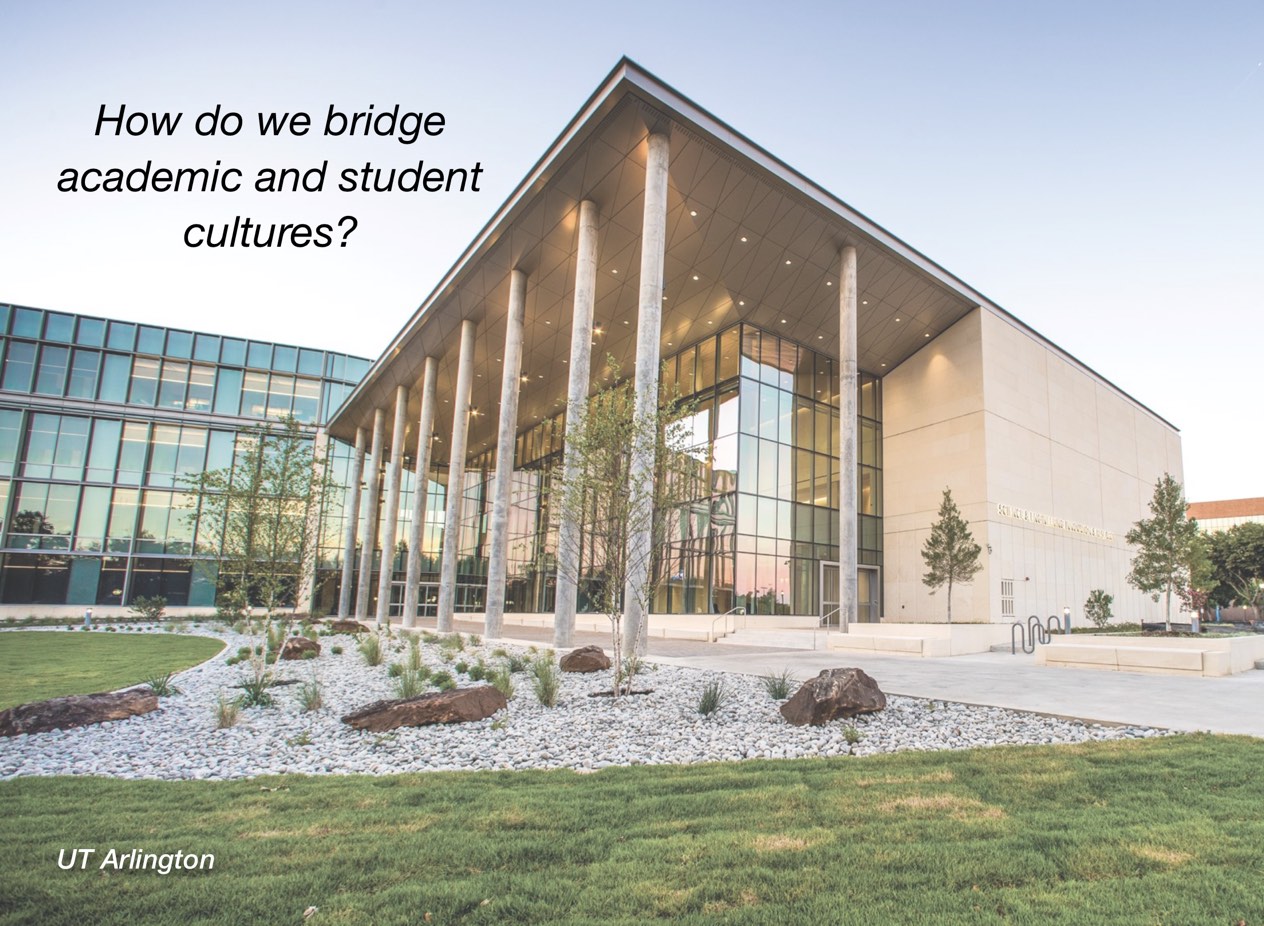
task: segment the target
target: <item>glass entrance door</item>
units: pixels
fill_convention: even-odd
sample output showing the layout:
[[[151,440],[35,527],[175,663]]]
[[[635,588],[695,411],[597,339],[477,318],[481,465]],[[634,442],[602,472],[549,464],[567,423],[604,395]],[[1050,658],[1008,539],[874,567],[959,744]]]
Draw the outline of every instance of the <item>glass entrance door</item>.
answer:
[[[820,578],[821,626],[839,627],[840,592],[839,564],[835,562],[820,562]]]
[[[858,570],[857,617],[858,622],[867,623],[875,623],[880,621],[880,592],[879,571],[878,567],[860,566]]]

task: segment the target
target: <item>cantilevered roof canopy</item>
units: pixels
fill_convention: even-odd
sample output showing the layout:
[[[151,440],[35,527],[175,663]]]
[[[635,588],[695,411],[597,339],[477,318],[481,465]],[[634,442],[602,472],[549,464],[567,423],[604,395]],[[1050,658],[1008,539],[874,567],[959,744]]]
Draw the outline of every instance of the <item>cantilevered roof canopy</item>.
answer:
[[[400,331],[329,424],[332,435],[351,442],[357,427],[372,428],[374,408],[392,409],[397,384],[410,388],[408,449],[414,448],[424,358],[430,353],[440,358],[435,429],[440,438],[450,434],[460,323],[466,317],[478,322],[468,451],[473,454],[495,444],[510,270],[517,267],[528,274],[519,430],[565,408],[579,201],[592,198],[600,212],[593,373],[594,389],[603,379],[609,354],[630,374],[634,364],[647,137],[652,130],[668,134],[671,141],[661,353],[665,356],[742,319],[837,357],[839,251],[845,243],[857,247],[859,369],[879,375],[888,372],[974,308],[991,303],[962,282],[627,59],[623,59]],[[446,460],[446,441],[435,446],[436,462]]]

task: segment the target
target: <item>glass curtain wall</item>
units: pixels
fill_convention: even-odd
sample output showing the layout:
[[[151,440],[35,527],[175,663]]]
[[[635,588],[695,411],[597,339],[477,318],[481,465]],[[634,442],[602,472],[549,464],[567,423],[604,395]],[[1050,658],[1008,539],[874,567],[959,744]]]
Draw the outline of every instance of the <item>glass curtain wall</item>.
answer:
[[[252,420],[291,414],[314,428],[340,402],[369,367],[369,361],[340,354],[0,304],[0,604],[127,604],[141,595],[163,595],[170,605],[213,606],[216,578],[183,487],[187,476],[231,465],[238,431]]]

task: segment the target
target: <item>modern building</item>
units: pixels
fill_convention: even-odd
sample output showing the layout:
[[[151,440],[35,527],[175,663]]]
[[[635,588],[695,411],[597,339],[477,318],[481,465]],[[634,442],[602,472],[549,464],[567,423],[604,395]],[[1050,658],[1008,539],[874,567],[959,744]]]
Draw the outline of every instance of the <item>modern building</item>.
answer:
[[[214,600],[215,572],[180,510],[180,475],[225,465],[241,427],[289,411],[311,424],[347,493],[321,515],[317,566],[307,603],[316,612],[385,617],[482,617],[495,632],[505,612],[550,616],[563,643],[604,564],[590,552],[571,563],[550,510],[550,470],[566,456],[566,425],[586,398],[611,385],[610,357],[633,382],[643,407],[652,407],[663,389],[677,389],[696,404],[690,422],[704,485],[655,559],[649,615],[715,615],[743,608],[751,626],[943,622],[946,602],[924,588],[921,552],[945,488],[950,488],[984,551],[979,576],[954,591],[954,620],[982,624],[1078,610],[1094,587],[1112,593],[1120,620],[1157,615],[1157,605],[1125,584],[1131,554],[1123,539],[1165,471],[1182,478],[1180,435],[1171,424],[939,265],[626,59],[608,76],[372,364],[341,354],[15,307],[0,307],[0,505],[4,510],[0,597],[8,605],[125,603],[145,593],[204,608]]]
[[[622,60],[406,322],[327,426],[333,438],[352,447],[352,474],[369,473],[359,514],[344,524],[340,609],[364,615],[437,611],[441,628],[458,612],[483,614],[494,630],[503,611],[557,613],[560,641],[584,592],[557,563],[561,551],[548,515],[548,465],[564,456],[566,423],[585,398],[609,385],[608,356],[634,379],[641,403],[652,406],[661,387],[675,385],[698,402],[692,425],[711,477],[658,561],[652,614],[721,613],[741,606],[766,625],[814,626],[820,622],[934,622],[946,620],[945,602],[923,587],[921,551],[945,488],[950,488],[984,551],[982,572],[954,594],[954,619],[985,624],[1079,609],[1094,587],[1115,595],[1117,617],[1134,620],[1157,607],[1125,584],[1130,557],[1123,535],[1146,511],[1155,481],[1166,471],[1182,479],[1181,443],[1176,427],[958,278],[629,60]],[[352,582],[356,550],[367,535],[394,555],[384,576],[370,556]],[[409,561],[411,523],[430,529],[423,560]],[[423,506],[407,500],[412,469],[430,477]],[[600,557],[579,566],[585,579],[600,579]]]
[[[1202,531],[1210,533],[1224,531],[1241,524],[1250,523],[1264,523],[1264,497],[1223,500],[1188,503],[1187,516],[1197,520]]]
[[[18,306],[0,305],[0,602],[10,614],[44,613],[55,605],[125,605],[142,596],[163,596],[171,606],[209,609],[215,600],[216,570],[212,556],[189,517],[184,477],[232,465],[239,432],[265,419],[291,414],[317,434],[317,428],[342,401],[367,368],[368,360],[331,352]],[[345,459],[334,456],[334,477],[345,479]]]

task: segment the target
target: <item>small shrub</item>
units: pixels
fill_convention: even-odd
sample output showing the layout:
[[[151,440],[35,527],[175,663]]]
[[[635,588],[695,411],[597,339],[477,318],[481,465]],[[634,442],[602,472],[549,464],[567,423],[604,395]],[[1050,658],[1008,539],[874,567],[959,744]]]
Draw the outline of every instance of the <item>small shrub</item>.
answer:
[[[533,691],[541,705],[551,708],[556,706],[560,687],[560,673],[556,665],[552,661],[536,660],[532,670],[532,685]]]
[[[529,667],[528,662],[523,658],[515,654],[510,654],[505,658],[504,666],[507,671],[511,673],[518,673],[526,671]]]
[[[431,685],[437,688],[441,691],[451,690],[457,687],[454,679],[448,672],[440,671],[432,675],[429,680]]]
[[[134,616],[141,619],[152,621],[160,620],[164,617],[167,604],[167,598],[160,596],[140,596],[133,599],[131,606],[131,610]]]
[[[462,660],[455,663],[454,668],[457,673],[462,674],[468,674],[469,669],[470,667],[468,662]]]
[[[615,681],[617,687],[626,692],[630,692],[634,678],[639,674],[642,668],[642,663],[639,655],[633,654],[625,658],[617,669]]]
[[[407,670],[404,664],[399,662],[393,662],[387,666],[387,673],[388,677],[393,679],[398,678],[404,674]]]
[[[501,647],[496,647],[492,652],[492,656],[502,658],[508,657],[509,653],[505,648]]]
[[[488,669],[485,663],[480,659],[470,666],[467,675],[473,681],[481,681],[487,678],[488,674]]]
[[[515,690],[511,675],[511,671],[507,664],[501,668],[493,671],[489,675],[488,680],[492,686],[498,690],[507,700],[512,699]]]
[[[423,692],[425,687],[425,681],[418,672],[410,670],[404,670],[400,675],[394,678],[393,687],[396,697],[401,699],[415,697]]]
[[[383,654],[380,639],[375,635],[369,635],[362,640],[359,645],[359,649],[367,665],[372,666],[376,666],[381,664],[383,660]]]
[[[158,697],[168,697],[179,693],[179,689],[171,683],[174,673],[169,672],[164,675],[151,676],[146,682],[147,687]]]
[[[304,711],[310,712],[323,707],[323,695],[321,687],[318,681],[311,679],[303,684],[299,689],[296,696],[298,702]]]
[[[220,592],[216,597],[216,615],[222,619],[237,622],[248,614],[249,608],[247,597],[242,591],[234,589]]]
[[[439,642],[441,638],[438,634],[428,631],[422,631],[421,638],[423,642],[432,644]]]
[[[1112,610],[1113,596],[1100,589],[1094,588],[1090,593],[1084,605],[1084,617],[1100,629],[1105,628],[1113,616]]]
[[[860,731],[853,724],[848,724],[843,729],[843,735],[846,742],[850,745],[854,745],[860,742],[863,737]]]
[[[710,716],[718,711],[726,702],[728,698],[728,692],[723,681],[719,678],[707,682],[704,687],[697,706],[698,713],[704,716]]]
[[[441,648],[451,651],[464,651],[465,647],[465,643],[463,637],[458,633],[454,633],[441,638],[439,644]]]
[[[482,639],[480,635],[476,634],[470,634],[468,639],[471,646],[477,647],[482,645]]]
[[[318,654],[316,651],[309,650],[302,652],[301,659],[304,660],[309,660],[313,659],[318,658]]]
[[[345,651],[341,645],[333,645],[331,648],[331,654],[336,655],[340,655]]]
[[[216,729],[223,729],[235,726],[239,719],[240,705],[238,699],[229,699],[221,692],[217,701],[215,711]]]
[[[304,627],[303,636],[315,642],[319,642],[319,630],[313,625],[309,624]]]
[[[409,640],[408,653],[408,668],[414,670],[421,668],[422,664],[420,648],[420,642],[416,636],[411,636]]]
[[[493,721],[490,728],[495,731],[502,731],[508,728],[508,717],[500,717]]]
[[[287,745],[294,747],[303,747],[310,746],[313,741],[309,731],[304,731],[294,737],[286,740]]]
[[[250,646],[242,646],[237,649],[236,655],[242,659],[247,659],[252,655],[252,650]]]
[[[771,673],[761,677],[762,684],[770,697],[774,700],[783,700],[789,697],[794,681],[792,674],[788,668],[776,674]]]

